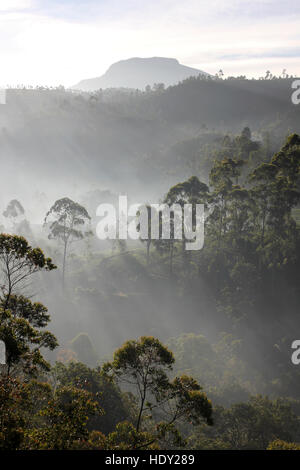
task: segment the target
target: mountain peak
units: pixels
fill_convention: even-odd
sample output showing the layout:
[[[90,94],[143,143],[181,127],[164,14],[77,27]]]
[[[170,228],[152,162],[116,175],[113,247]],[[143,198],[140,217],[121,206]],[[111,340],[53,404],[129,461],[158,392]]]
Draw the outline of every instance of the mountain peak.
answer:
[[[72,88],[86,91],[94,91],[101,88],[126,88],[143,89],[148,85],[153,86],[154,83],[164,83],[166,86],[173,85],[186,78],[202,74],[206,75],[208,74],[200,70],[182,65],[177,59],[173,58],[158,57],[144,58],[135,57],[116,62],[109,67],[105,74],[100,77],[83,80]]]

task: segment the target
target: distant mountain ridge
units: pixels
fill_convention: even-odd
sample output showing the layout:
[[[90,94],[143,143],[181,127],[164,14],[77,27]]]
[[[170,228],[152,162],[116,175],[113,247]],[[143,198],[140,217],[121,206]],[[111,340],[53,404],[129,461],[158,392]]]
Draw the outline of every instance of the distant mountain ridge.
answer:
[[[206,72],[180,64],[177,59],[171,58],[154,57],[150,58],[132,58],[114,63],[109,68],[103,76],[94,78],[83,80],[71,88],[84,91],[94,91],[103,88],[126,88],[143,89],[148,85],[153,86],[154,83],[163,83],[167,86],[174,85],[187,78],[193,76],[198,76],[199,74],[208,75]]]

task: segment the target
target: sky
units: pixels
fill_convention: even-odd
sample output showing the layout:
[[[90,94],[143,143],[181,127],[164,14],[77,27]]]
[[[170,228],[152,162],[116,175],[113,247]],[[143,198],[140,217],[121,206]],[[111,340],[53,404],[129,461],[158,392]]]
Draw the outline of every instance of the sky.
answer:
[[[246,75],[250,78],[264,76],[267,69],[278,76],[285,68],[288,74],[300,77],[300,0],[209,0],[50,0],[0,0],[0,86],[30,85],[71,86],[82,79],[101,76],[113,62],[133,57],[174,57],[181,63],[214,74],[220,69],[228,76]]]

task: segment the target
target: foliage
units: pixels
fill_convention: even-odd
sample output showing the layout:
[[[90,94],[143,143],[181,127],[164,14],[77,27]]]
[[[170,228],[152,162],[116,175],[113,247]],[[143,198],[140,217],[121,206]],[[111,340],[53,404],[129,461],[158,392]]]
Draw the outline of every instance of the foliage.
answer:
[[[214,419],[215,425],[213,428],[199,429],[199,437],[196,432],[191,439],[190,444],[191,448],[205,448],[206,445],[216,448],[224,448],[236,450],[249,449],[265,450],[271,441],[278,440],[291,441],[299,439],[299,419],[292,410],[289,401],[282,398],[274,400],[259,395],[253,397],[247,402],[234,404],[229,408],[217,407],[214,411]]]
[[[7,295],[7,299],[9,299],[10,295],[15,292],[16,293],[18,289],[26,287],[26,281],[34,274],[43,270],[50,271],[56,268],[51,259],[44,256],[44,254],[40,248],[32,248],[25,238],[18,236],[5,234],[1,233],[0,236],[0,264],[2,272],[1,285],[1,290],[3,295]]]
[[[103,413],[101,407],[94,401],[91,393],[77,388],[67,387],[59,387],[55,392],[54,396],[50,398],[46,406],[39,411],[39,415],[43,419],[41,424],[38,428],[27,431],[26,435],[24,447],[28,449],[34,449],[41,450],[45,449],[52,450],[66,450],[74,448],[74,443],[79,440],[87,440],[89,435],[87,425],[90,416]]]
[[[63,283],[65,278],[65,272],[67,252],[69,245],[75,241],[79,241],[92,234],[91,230],[87,226],[87,225],[91,219],[87,211],[84,207],[68,198],[63,198],[56,201],[47,213],[44,222],[45,227],[49,224],[49,233],[48,238],[58,240],[62,242],[64,251],[63,258]]]
[[[269,444],[267,448],[267,450],[300,450],[300,443],[288,442],[281,440],[277,439]]]
[[[81,363],[76,363],[72,362],[67,366],[57,362],[53,372],[56,382],[63,386],[69,386],[78,388],[86,391],[92,393],[95,401],[102,407],[104,414],[92,417],[88,424],[89,431],[100,431],[106,435],[114,430],[117,424],[125,420],[129,417],[129,412],[128,408],[131,405],[121,393],[118,387],[103,377],[98,369],[92,369]]]
[[[70,341],[70,348],[75,352],[77,357],[79,361],[92,367],[96,365],[97,361],[97,356],[90,338],[88,334],[84,333],[80,333]]]
[[[0,234],[0,262],[2,269],[2,281],[0,301],[0,337],[6,346],[6,364],[7,374],[10,374],[12,366],[18,366],[28,373],[36,373],[39,368],[49,370],[49,365],[44,359],[40,350],[44,347],[53,350],[57,345],[57,341],[53,334],[44,330],[50,320],[47,310],[41,303],[33,302],[17,292],[26,288],[32,275],[42,270],[49,271],[54,270],[55,266],[50,258],[46,258],[40,248],[32,248],[23,237]]]
[[[46,370],[50,370],[50,365],[46,362],[41,353],[41,348],[46,348],[53,350],[58,344],[54,335],[48,331],[43,330],[50,320],[46,307],[39,303],[34,303],[22,296],[11,295],[8,299],[6,295],[0,302],[0,337],[6,346],[6,358],[7,374],[11,372],[13,366],[21,367],[24,372],[32,374],[37,373],[39,368]]]
[[[147,412],[151,418],[153,412],[164,418],[157,430],[167,430],[173,429],[173,424],[182,418],[196,424],[203,420],[212,425],[212,408],[211,403],[202,391],[198,383],[191,377],[186,376],[176,377],[173,381],[169,380],[167,372],[172,370],[174,359],[173,355],[159,340],[152,337],[142,337],[137,341],[128,341],[114,353],[113,362],[104,364],[102,370],[104,374],[123,381],[136,389],[139,400],[139,410],[136,425],[136,431],[139,432],[143,421],[143,417]],[[159,439],[159,431],[155,439]]]

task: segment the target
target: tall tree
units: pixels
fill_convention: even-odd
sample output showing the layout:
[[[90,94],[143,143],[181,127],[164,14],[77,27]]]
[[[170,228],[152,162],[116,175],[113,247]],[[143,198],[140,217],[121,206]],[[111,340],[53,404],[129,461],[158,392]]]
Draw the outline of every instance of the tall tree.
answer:
[[[11,295],[9,299],[5,298],[0,302],[0,339],[5,343],[6,349],[6,367],[7,375],[10,375],[13,367],[15,371],[23,372],[30,375],[35,375],[39,370],[50,371],[50,365],[44,358],[41,352],[41,348],[46,348],[52,350],[56,348],[58,344],[54,335],[48,331],[44,329],[50,321],[50,317],[45,306],[38,302],[34,303],[22,296]]]
[[[43,270],[50,271],[56,268],[50,258],[46,258],[40,248],[32,248],[23,237],[0,234],[0,266],[2,271],[1,282],[0,307],[0,338],[6,345],[6,358],[7,374],[9,374],[13,365],[26,372],[35,372],[40,368],[48,370],[49,366],[42,356],[40,349],[44,347],[54,349],[57,344],[56,338],[49,332],[44,330],[50,319],[46,307],[39,303],[33,303],[28,299],[21,295],[21,292],[28,288],[31,277],[36,273]]]
[[[11,223],[13,229],[15,229],[16,224],[21,221],[22,218],[24,218],[25,211],[21,203],[16,199],[12,200],[11,200],[7,206],[7,207],[3,213],[3,216],[8,219]]]
[[[175,204],[178,204],[184,212],[184,204],[192,204],[193,208],[195,208],[196,204],[203,204],[207,209],[209,201],[209,189],[207,185],[199,180],[196,176],[192,176],[187,180],[181,183],[179,183],[171,187],[165,197],[164,202],[170,207]],[[184,265],[186,265],[188,253],[185,249],[186,239],[184,229],[184,220],[182,217],[182,239],[181,244],[183,261]],[[193,229],[195,229],[195,221],[193,216],[192,226],[193,224]],[[173,219],[171,219],[171,227],[173,222]],[[186,272],[188,273],[188,268]]]
[[[18,200],[15,199],[10,201],[6,209],[3,213],[4,217],[9,218],[15,218],[21,215],[24,215],[25,211],[22,205]]]
[[[27,288],[29,279],[36,273],[43,270],[50,271],[56,268],[51,259],[46,257],[40,248],[32,248],[24,237],[14,235],[0,234],[0,267],[1,271],[0,278],[0,285],[1,299],[5,298],[8,304],[10,297],[13,293],[17,294]]]
[[[75,241],[79,241],[92,234],[89,225],[91,218],[84,207],[68,198],[64,198],[57,200],[47,213],[44,221],[44,225],[49,225],[49,232],[48,239],[55,239],[61,241],[63,245],[63,270],[62,277],[64,286],[65,276],[66,262],[69,245]]]
[[[157,410],[165,419],[158,426],[160,432],[172,431],[175,422],[182,419],[198,424],[204,419],[208,424],[212,424],[212,405],[195,380],[191,377],[185,376],[177,377],[171,381],[168,376],[168,372],[172,371],[172,367],[175,360],[173,355],[158,339],[151,337],[142,337],[137,341],[128,341],[119,349],[115,351],[113,361],[103,365],[102,372],[106,375],[110,375],[115,379],[123,381],[136,389],[139,401],[138,405],[139,409],[136,424],[136,431],[139,432],[143,421],[143,417],[146,412],[151,414]],[[154,440],[160,438],[156,436]]]

